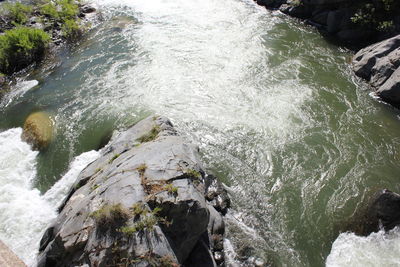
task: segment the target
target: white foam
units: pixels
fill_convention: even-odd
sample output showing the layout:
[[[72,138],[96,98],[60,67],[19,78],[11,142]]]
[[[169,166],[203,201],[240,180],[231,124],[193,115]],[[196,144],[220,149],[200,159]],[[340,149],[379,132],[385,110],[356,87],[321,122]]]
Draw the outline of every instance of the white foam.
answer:
[[[386,234],[383,230],[377,233],[373,233],[366,237],[357,236],[353,233],[341,233],[332,246],[331,252],[328,257],[326,263],[326,267],[350,267],[348,266],[357,267],[374,266],[378,267],[383,266],[388,267],[393,266],[400,266],[400,228],[396,228]]]
[[[22,129],[14,128],[0,133],[0,239],[12,249],[26,264],[30,265],[34,264],[39,242],[42,234],[46,227],[57,215],[56,211],[57,207],[64,197],[80,172],[86,165],[98,157],[99,153],[95,151],[86,152],[77,157],[70,165],[70,169],[45,195],[41,195],[38,189],[32,188],[32,182],[36,175],[36,157],[38,152],[31,150],[30,146],[21,140]]]

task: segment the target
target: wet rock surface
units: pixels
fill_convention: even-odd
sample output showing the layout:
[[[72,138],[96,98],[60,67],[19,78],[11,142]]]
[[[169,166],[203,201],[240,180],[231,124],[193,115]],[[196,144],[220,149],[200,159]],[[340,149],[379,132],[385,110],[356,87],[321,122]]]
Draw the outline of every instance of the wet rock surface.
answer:
[[[42,150],[46,149],[50,143],[52,139],[53,135],[53,128],[54,124],[51,118],[48,113],[42,112],[35,112],[28,116],[24,124],[22,138],[23,140],[32,145],[33,149]]]
[[[161,117],[149,117],[117,136],[102,150],[102,156],[84,169],[62,205],[58,216],[52,226],[48,228],[41,241],[38,266],[120,266],[220,266],[224,265],[223,248],[224,222],[220,212],[229,208],[229,201],[222,185],[217,182],[214,176],[206,175],[198,159],[197,148],[179,136],[169,120]],[[211,202],[206,199],[207,193],[215,191]]]
[[[353,222],[351,222],[349,227],[345,230],[354,232],[359,235],[366,236],[374,232],[377,232],[381,230],[389,231],[390,230],[397,226],[400,226],[400,195],[396,193],[386,189],[384,189],[375,193],[369,200],[366,206],[357,211]]]

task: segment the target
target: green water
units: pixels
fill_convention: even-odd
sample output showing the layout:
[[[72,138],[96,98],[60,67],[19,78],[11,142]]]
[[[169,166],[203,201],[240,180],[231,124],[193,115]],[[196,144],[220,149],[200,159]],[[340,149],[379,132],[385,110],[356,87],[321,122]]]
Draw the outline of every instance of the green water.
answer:
[[[227,219],[227,236],[237,253],[236,260],[244,266],[248,257],[261,258],[271,266],[323,266],[332,244],[358,204],[376,190],[383,188],[400,191],[398,180],[400,128],[398,111],[371,98],[368,87],[355,78],[348,64],[352,54],[327,42],[313,29],[280,14],[268,12],[249,1],[232,0],[178,1],[124,1],[98,0],[97,4],[104,10],[105,21],[91,31],[86,39],[75,48],[63,54],[60,64],[45,72],[40,72],[29,78],[40,81],[39,85],[23,94],[14,96],[9,104],[3,103],[1,107],[0,129],[21,127],[26,117],[34,111],[42,110],[51,114],[55,120],[56,136],[50,147],[39,155],[35,185],[44,192],[65,173],[72,158],[86,151],[97,149],[113,130],[122,129],[151,114],[160,114],[169,117],[182,133],[199,146],[207,169],[214,172],[230,187],[233,207]]]

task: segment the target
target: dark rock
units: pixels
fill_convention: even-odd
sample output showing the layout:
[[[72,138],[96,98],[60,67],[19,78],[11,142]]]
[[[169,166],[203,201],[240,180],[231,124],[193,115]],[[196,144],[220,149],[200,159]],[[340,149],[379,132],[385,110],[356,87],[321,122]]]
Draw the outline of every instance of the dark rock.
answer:
[[[166,261],[172,264],[181,263],[191,263],[187,266],[217,266],[214,260],[214,253],[222,250],[223,243],[224,225],[222,217],[206,200],[204,195],[206,187],[211,192],[211,183],[216,192],[226,193],[213,176],[206,176],[198,159],[197,149],[178,134],[168,119],[156,117],[149,117],[115,137],[102,151],[102,156],[88,166],[82,171],[60,209],[60,213],[53,224],[45,233],[41,242],[38,266],[105,266],[129,265],[134,262],[138,266],[147,266],[151,263],[160,266]],[[217,201],[218,193],[213,193],[211,197],[223,211],[228,205],[229,200]],[[207,180],[209,186],[202,185]]]
[[[357,234],[366,236],[373,232],[377,232],[380,230],[384,229],[385,231],[389,231],[395,227],[400,225],[400,195],[386,189],[378,192],[372,197],[369,203],[365,209],[360,212],[355,221],[351,227],[351,230],[357,233]]]
[[[260,6],[265,6],[267,8],[279,8],[281,5],[286,3],[286,0],[256,0],[257,4],[262,5]]]
[[[211,175],[207,175],[205,178],[205,195],[207,200],[210,201],[215,209],[225,215],[227,211],[230,206],[230,199],[226,190],[225,190],[223,185],[217,180],[215,176]]]
[[[337,10],[329,11],[327,17],[327,30],[329,33],[333,33],[354,28],[354,24],[351,22],[351,18],[354,14],[354,10],[346,8],[342,8]]]
[[[328,14],[331,12],[323,10],[321,11],[314,11],[312,15],[312,21],[317,24],[326,26],[328,22]]]
[[[95,12],[96,10],[97,9],[91,6],[85,5],[80,8],[80,9],[82,13],[86,13],[86,14]]]

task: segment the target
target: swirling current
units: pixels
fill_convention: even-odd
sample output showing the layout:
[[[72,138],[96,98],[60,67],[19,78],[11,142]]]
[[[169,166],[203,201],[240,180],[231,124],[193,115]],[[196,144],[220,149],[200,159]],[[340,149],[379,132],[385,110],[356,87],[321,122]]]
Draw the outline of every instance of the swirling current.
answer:
[[[12,94],[4,98],[0,108],[0,146],[2,162],[19,161],[15,166],[2,165],[0,169],[0,193],[0,214],[0,238],[12,248],[29,264],[34,264],[34,253],[43,230],[55,213],[56,201],[65,195],[65,190],[83,167],[98,156],[97,150],[114,129],[122,129],[151,114],[160,114],[169,117],[183,135],[199,146],[206,168],[216,174],[229,188],[233,206],[227,217],[227,234],[226,247],[229,266],[253,266],[255,262],[273,266],[399,266],[400,235],[397,229],[387,235],[381,232],[364,238],[340,232],[355,210],[375,189],[386,188],[400,192],[399,174],[400,170],[399,158],[400,127],[399,112],[370,96],[367,86],[355,78],[349,66],[352,53],[329,43],[312,28],[279,13],[267,11],[249,0],[94,0],[104,18],[79,45],[61,54],[58,64],[21,80]],[[56,135],[48,150],[41,153],[33,152],[19,138],[24,119],[31,113],[38,110],[49,112],[55,121]],[[36,200],[35,205],[41,212],[34,211],[29,199]],[[28,198],[17,198],[23,194],[33,195]]]

